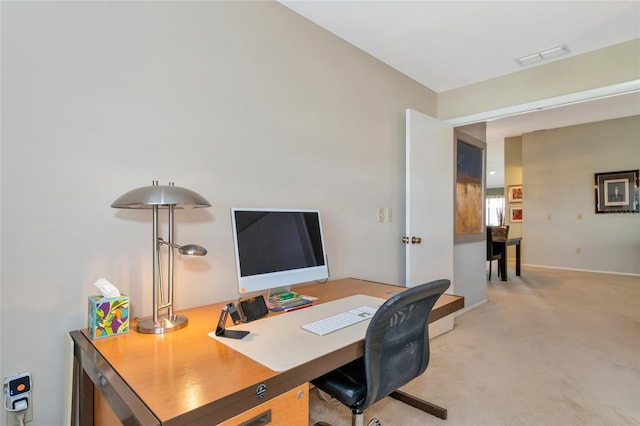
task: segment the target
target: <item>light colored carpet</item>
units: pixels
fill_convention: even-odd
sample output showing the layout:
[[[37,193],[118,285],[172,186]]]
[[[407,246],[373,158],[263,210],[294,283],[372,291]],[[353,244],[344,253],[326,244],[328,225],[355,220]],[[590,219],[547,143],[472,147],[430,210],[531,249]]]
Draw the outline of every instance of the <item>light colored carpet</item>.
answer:
[[[378,417],[385,426],[428,426],[432,425],[515,426],[538,425],[543,426],[615,426],[640,425],[640,277],[524,267],[522,277],[516,277],[511,267],[508,282],[501,282],[495,277],[487,284],[489,302],[457,318],[454,330],[431,340],[431,362],[426,372],[403,389],[409,392],[448,409],[448,420],[441,420],[387,397],[365,411],[365,424],[372,417]],[[322,420],[337,426],[350,426],[350,411],[338,403],[327,403],[319,397],[317,389],[312,389],[310,397],[310,425]]]

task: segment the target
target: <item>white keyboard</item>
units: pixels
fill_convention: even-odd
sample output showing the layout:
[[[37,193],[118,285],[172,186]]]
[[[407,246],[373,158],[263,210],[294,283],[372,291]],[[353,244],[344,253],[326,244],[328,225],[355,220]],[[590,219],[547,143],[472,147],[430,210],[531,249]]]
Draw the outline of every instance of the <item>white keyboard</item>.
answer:
[[[361,307],[324,318],[301,326],[301,328],[317,335],[322,336],[360,322],[371,318],[375,313],[377,309],[367,306],[361,306]]]

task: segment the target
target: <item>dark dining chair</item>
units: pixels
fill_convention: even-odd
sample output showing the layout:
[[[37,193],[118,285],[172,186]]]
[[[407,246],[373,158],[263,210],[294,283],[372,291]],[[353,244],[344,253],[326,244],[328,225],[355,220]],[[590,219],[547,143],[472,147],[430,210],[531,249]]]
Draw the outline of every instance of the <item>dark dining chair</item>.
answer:
[[[488,280],[491,280],[492,266],[492,261],[497,260],[499,266],[501,262],[506,260],[506,255],[503,251],[504,244],[495,241],[507,241],[509,227],[507,224],[502,226],[487,226],[486,231],[486,241],[487,245],[486,254],[486,259],[489,263],[489,275]],[[500,267],[498,267],[498,276],[500,276]]]
[[[366,332],[364,344],[364,356],[354,361],[311,381],[311,383],[351,409],[352,413],[352,426],[362,426],[364,421],[364,410],[384,397],[389,396],[446,419],[446,410],[397,390],[423,373],[426,369],[430,358],[428,324],[429,315],[437,300],[450,285],[450,280],[442,279],[404,290],[382,304],[371,319]],[[370,425],[380,425],[379,419],[371,419]]]

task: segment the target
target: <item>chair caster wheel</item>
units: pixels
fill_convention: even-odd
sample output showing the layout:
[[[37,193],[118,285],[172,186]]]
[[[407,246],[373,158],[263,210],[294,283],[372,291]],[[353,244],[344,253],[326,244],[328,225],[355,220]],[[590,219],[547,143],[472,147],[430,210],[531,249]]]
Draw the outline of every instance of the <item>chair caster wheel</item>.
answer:
[[[380,420],[376,418],[372,418],[367,425],[368,426],[382,426],[382,424]]]

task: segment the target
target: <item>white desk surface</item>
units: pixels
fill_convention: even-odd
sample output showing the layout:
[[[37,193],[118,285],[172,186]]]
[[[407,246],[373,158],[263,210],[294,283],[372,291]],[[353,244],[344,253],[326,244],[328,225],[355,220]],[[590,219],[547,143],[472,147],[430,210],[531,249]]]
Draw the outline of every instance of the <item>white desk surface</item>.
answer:
[[[377,308],[384,303],[384,299],[360,294],[272,316],[248,323],[227,328],[231,330],[245,330],[251,332],[242,339],[235,339],[216,336],[214,331],[210,332],[209,336],[274,371],[285,371],[327,354],[363,339],[370,321],[366,320],[323,336],[319,336],[301,329],[301,325],[356,308],[364,305]]]

